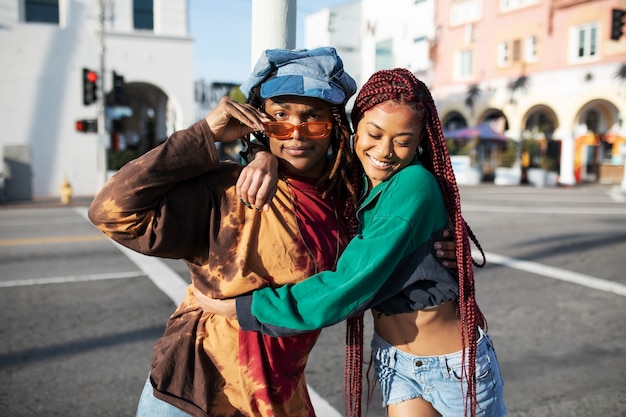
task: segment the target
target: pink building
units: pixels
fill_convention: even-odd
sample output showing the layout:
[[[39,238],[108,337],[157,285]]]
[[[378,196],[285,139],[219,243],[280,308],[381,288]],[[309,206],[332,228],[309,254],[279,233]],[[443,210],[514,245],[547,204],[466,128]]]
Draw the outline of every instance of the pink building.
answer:
[[[626,51],[626,32],[617,40],[611,39],[612,9],[626,10],[626,0],[441,0],[435,2],[436,34],[431,43],[431,58],[434,69],[431,87],[445,128],[452,129],[498,120],[507,137],[527,145],[533,138],[543,151],[539,158],[522,159],[522,165],[536,165],[552,156],[552,167],[559,173],[558,182],[567,186],[582,181],[623,182],[626,153]]]

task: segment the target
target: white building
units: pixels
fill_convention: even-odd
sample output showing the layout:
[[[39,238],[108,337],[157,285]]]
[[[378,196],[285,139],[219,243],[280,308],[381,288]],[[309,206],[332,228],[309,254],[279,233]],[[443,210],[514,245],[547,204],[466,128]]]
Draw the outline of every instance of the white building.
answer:
[[[304,27],[304,38],[305,48],[310,49],[326,46],[332,46],[336,48],[337,52],[342,59],[346,71],[359,83],[360,78],[361,46],[361,2],[357,1],[334,7],[324,9],[306,16]]]
[[[305,46],[309,48],[326,45],[334,46],[343,60],[345,68],[356,80],[360,87],[371,74],[378,70],[402,67],[410,69],[427,84],[432,75],[432,64],[430,58],[430,47],[435,35],[434,0],[362,0],[322,10],[308,16],[305,21]]]
[[[193,122],[194,110],[192,62],[192,40],[189,35],[188,2],[173,0],[73,0],[2,0],[0,11],[0,59],[3,65],[0,75],[0,122],[4,132],[0,136],[0,148],[4,154],[5,198],[9,200],[27,200],[33,198],[57,196],[64,178],[71,184],[74,195],[94,195],[105,182],[107,168],[112,168],[107,161],[128,157],[134,149],[142,152],[160,142],[175,130],[186,127]],[[99,134],[78,132],[75,126],[79,119],[98,119],[103,93],[98,92],[98,103],[83,105],[83,68],[97,72],[104,89],[108,107],[106,129]],[[125,83],[121,100],[114,107],[113,72],[123,76]]]

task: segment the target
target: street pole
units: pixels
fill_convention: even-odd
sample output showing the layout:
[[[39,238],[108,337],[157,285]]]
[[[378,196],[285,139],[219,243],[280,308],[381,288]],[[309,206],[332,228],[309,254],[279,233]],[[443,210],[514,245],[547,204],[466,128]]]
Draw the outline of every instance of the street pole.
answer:
[[[99,0],[99,41],[100,63],[100,75],[98,78],[100,94],[98,99],[97,122],[97,134],[98,138],[97,153],[97,163],[99,179],[99,189],[105,184],[107,173],[106,151],[109,146],[109,141],[107,135],[105,123],[106,122],[105,109],[105,56],[106,52],[105,37],[105,21],[106,15],[105,0]]]
[[[559,177],[559,184],[565,186],[574,186],[576,182],[574,175],[574,161],[575,153],[574,144],[575,138],[573,132],[568,131],[564,131],[562,136],[561,145],[561,161]]]
[[[264,50],[274,48],[295,49],[296,39],[297,0],[252,0],[252,25],[251,62],[253,67]]]

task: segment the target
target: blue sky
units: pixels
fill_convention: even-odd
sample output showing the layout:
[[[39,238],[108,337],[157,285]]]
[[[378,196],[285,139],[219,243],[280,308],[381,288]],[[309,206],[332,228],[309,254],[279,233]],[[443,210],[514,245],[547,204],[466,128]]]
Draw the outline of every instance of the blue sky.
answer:
[[[250,72],[252,64],[250,59],[251,39],[251,8],[252,0],[190,0],[190,29],[191,35],[194,39],[193,49],[194,59],[194,80],[203,79],[209,82],[240,82],[246,79]],[[297,26],[296,47],[303,47],[303,28],[305,16],[331,6],[349,3],[355,0],[297,0]]]

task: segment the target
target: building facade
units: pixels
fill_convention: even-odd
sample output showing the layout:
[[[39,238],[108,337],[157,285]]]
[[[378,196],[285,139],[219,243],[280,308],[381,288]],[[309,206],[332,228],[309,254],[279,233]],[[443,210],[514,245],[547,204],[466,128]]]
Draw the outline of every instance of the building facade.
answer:
[[[623,176],[626,136],[626,125],[623,121],[626,109],[626,36],[611,40],[612,9],[626,9],[626,2],[619,0],[462,0],[436,2],[437,35],[433,42],[434,76],[431,88],[436,99],[444,127],[451,128],[476,125],[492,119],[503,119],[507,136],[523,144],[530,140],[537,139],[543,148],[552,147],[553,169],[558,169],[560,184],[570,185],[583,181],[621,182]]]
[[[343,62],[344,66],[352,77],[359,83],[361,69],[361,43],[360,34],[362,18],[361,13],[362,5],[360,1],[354,1],[329,9],[324,9],[306,16],[304,23],[304,48],[311,49],[318,47],[329,46],[335,47]],[[354,98],[348,104],[351,108]]]
[[[2,111],[0,117],[4,130],[0,137],[0,148],[3,154],[4,196],[7,201],[59,196],[61,186],[65,180],[70,184],[74,195],[94,195],[104,183],[108,172],[167,138],[171,133],[192,123],[195,117],[194,110],[192,59],[192,40],[189,35],[187,2],[172,0],[73,0],[4,0],[0,13],[0,56],[4,65],[0,77]],[[85,68],[97,76],[97,102],[85,105],[83,94]],[[78,120],[99,122],[95,132],[77,131]]]
[[[558,183],[569,185],[584,181],[621,182],[623,177],[626,149],[626,124],[623,120],[626,110],[626,35],[612,40],[612,9],[626,10],[626,0],[390,0],[386,2],[361,0],[361,28],[358,39],[353,33],[350,38],[360,55],[359,85],[375,70],[400,66],[409,68],[431,88],[445,131],[488,123],[522,147],[531,142],[537,144],[544,161],[551,161],[551,169],[558,172]],[[323,18],[316,31],[309,29],[307,35],[323,41],[326,22]],[[540,164],[539,159],[524,160],[520,149],[520,164],[529,166]],[[343,44],[344,40],[330,37],[330,45]]]

